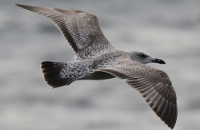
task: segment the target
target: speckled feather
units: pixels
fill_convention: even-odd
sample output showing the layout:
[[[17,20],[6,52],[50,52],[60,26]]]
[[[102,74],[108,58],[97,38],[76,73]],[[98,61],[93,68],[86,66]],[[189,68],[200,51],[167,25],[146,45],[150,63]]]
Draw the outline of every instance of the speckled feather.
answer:
[[[120,59],[115,61],[114,60],[112,65],[106,65],[98,70],[104,72],[109,73],[115,76],[123,79],[127,79],[126,82],[134,88],[140,92],[154,112],[170,127],[173,128],[176,122],[178,110],[177,105],[176,98],[176,94],[171,82],[169,78],[166,73],[162,71],[146,65],[140,63],[132,60],[128,58],[123,58],[125,59]]]
[[[105,37],[100,28],[99,24],[98,19],[95,15],[82,11],[78,10],[66,9],[51,8],[22,5],[18,5],[18,6],[23,8],[37,13],[47,17],[51,19],[53,23],[57,26],[64,36],[68,41],[72,47],[76,54],[77,59],[83,59],[95,57],[96,55],[100,55],[110,51],[115,50],[109,42]]]
[[[176,94],[171,82],[167,74],[162,71],[146,65],[141,62],[148,63],[141,60],[136,60],[136,57],[132,53],[114,48],[105,37],[101,30],[98,22],[98,18],[94,15],[80,10],[65,9],[51,8],[22,5],[16,5],[23,8],[37,13],[47,17],[51,19],[53,23],[57,26],[69,43],[75,52],[77,57],[76,61],[67,63],[61,62],[42,61],[41,65],[42,71],[44,75],[44,78],[48,84],[54,87],[59,87],[64,85],[68,85],[77,80],[88,79],[94,80],[103,79],[108,79],[118,77],[122,79],[126,79],[127,83],[140,92],[154,112],[171,128],[174,128],[176,122],[178,110],[177,107]]]

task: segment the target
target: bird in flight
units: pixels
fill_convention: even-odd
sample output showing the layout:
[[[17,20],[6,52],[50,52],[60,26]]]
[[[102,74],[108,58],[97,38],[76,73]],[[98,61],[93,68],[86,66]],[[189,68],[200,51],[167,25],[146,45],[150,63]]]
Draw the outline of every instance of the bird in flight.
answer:
[[[65,85],[69,85],[73,82],[77,80],[99,80],[115,78],[126,79],[126,83],[127,83],[132,87],[139,91],[149,105],[152,109],[162,121],[172,129],[174,128],[177,119],[177,115],[178,111],[176,94],[169,77],[166,73],[150,66],[146,65],[148,63],[153,63],[166,64],[163,60],[155,58],[144,52],[140,51],[126,51],[115,48],[106,38],[100,28],[97,16],[84,11],[69,9],[53,8],[30,6],[26,5],[16,4],[18,6],[25,9],[29,10],[47,17],[54,23],[63,35],[68,41],[71,46],[75,52],[75,61],[66,63],[62,62],[42,61],[41,66],[45,81],[54,88],[60,87]]]

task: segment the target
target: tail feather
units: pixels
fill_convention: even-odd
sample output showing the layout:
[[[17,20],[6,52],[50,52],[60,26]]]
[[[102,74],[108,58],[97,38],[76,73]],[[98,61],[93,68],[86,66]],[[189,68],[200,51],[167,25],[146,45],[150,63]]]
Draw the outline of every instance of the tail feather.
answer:
[[[48,61],[44,61],[41,63],[41,67],[44,77],[45,81],[51,86],[54,88],[63,86],[64,85],[68,85],[72,83],[72,82],[76,80],[77,79],[71,78],[69,77],[71,76],[65,77],[61,76],[61,72],[63,68],[64,68],[67,63],[61,62],[54,62]]]

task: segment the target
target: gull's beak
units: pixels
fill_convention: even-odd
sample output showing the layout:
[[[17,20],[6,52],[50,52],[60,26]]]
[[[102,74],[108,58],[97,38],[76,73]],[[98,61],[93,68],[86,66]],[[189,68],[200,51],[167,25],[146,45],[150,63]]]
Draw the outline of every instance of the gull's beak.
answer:
[[[165,64],[166,64],[163,60],[155,58],[156,59],[151,61],[154,63]]]

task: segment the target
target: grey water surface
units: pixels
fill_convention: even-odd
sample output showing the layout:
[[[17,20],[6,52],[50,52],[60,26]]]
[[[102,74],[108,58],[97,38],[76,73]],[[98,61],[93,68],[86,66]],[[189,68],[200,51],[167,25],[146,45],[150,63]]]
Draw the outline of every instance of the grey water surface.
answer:
[[[47,85],[43,78],[40,68],[40,62],[44,60],[73,62],[74,53],[66,40],[62,36],[56,27],[46,18],[37,14],[18,8],[14,4],[22,4],[51,7],[77,9],[86,11],[94,14],[98,16],[102,30],[107,38],[115,47],[126,50],[139,50],[147,52],[157,58],[163,59],[167,65],[153,64],[149,65],[165,71],[171,79],[177,94],[178,108],[179,112],[175,130],[200,130],[200,28],[200,1],[196,0],[0,0],[0,130],[162,130],[170,130],[155,114],[146,103],[140,94],[125,83],[125,81],[120,79],[115,79],[100,81],[78,81],[73,83],[69,86],[53,89]]]

